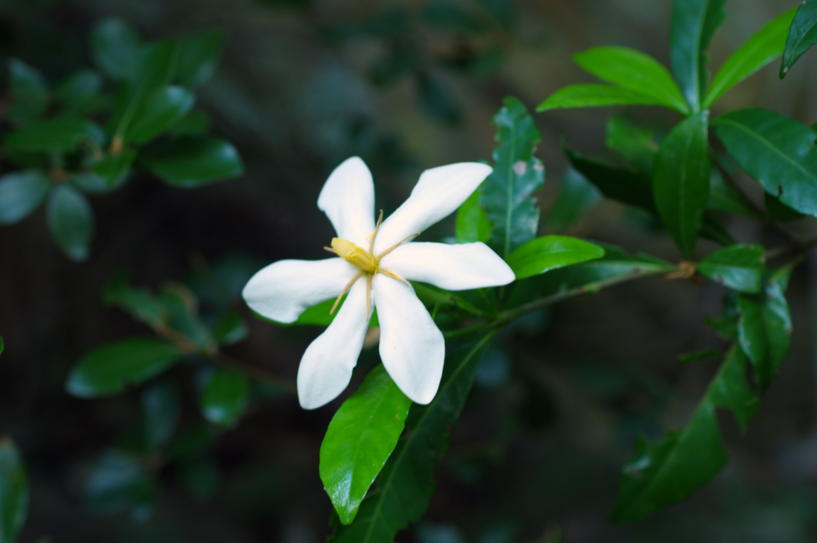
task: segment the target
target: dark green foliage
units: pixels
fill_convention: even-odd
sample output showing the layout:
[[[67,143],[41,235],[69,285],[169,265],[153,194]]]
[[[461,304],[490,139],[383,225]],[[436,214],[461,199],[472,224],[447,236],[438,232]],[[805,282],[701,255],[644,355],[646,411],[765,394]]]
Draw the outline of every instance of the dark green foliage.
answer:
[[[600,258],[604,255],[604,249],[596,245],[577,238],[551,235],[537,238],[517,247],[507,258],[508,264],[516,275],[517,279],[522,279],[547,272],[556,269]]]
[[[228,427],[234,426],[239,420],[248,404],[250,388],[250,384],[246,376],[234,370],[220,369],[209,374],[206,378],[201,391],[199,400],[202,413],[207,420],[215,424]]]
[[[51,192],[47,206],[47,221],[54,240],[62,251],[72,260],[81,261],[87,259],[90,251],[90,243],[94,227],[94,222],[91,208],[87,200],[81,193],[66,185],[55,187]]]
[[[28,480],[21,456],[13,442],[5,437],[0,437],[0,541],[4,543],[13,543],[24,524],[28,510],[29,500],[29,491]]]
[[[817,0],[803,0],[797,11],[795,16],[791,23],[780,69],[780,77],[783,78],[802,55],[817,42]]]
[[[712,252],[697,264],[697,270],[703,275],[733,290],[746,293],[756,293],[760,291],[764,262],[764,253],[761,245],[734,245]]]
[[[44,199],[49,187],[49,180],[43,173],[36,171],[22,171],[8,174],[0,178],[0,224],[11,224],[23,219],[36,209]]]

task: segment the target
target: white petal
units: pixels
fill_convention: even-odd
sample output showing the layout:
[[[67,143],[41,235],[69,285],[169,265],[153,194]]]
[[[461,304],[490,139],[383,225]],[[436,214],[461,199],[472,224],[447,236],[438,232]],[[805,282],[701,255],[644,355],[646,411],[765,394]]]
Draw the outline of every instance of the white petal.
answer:
[[[367,311],[365,298],[367,287],[365,279],[360,278],[353,286],[335,318],[326,330],[309,345],[300,362],[297,378],[297,386],[299,402],[304,409],[315,409],[333,400],[346,388],[351,378],[352,371],[360,354],[371,314],[371,308]]]
[[[244,288],[242,294],[247,304],[255,311],[268,318],[285,323],[294,322],[303,311],[311,306],[336,296],[358,271],[355,267],[340,258],[330,258],[315,261],[299,260],[284,260],[273,263],[261,269],[250,279]]]
[[[322,189],[318,199],[318,207],[326,213],[336,231],[338,237],[346,239],[364,247],[367,239],[374,229],[374,188],[371,174],[363,160],[358,157],[351,157],[336,167],[327,180]]]
[[[427,170],[422,173],[410,196],[396,211],[383,222],[377,236],[375,251],[379,253],[413,234],[418,233],[455,211],[474,191],[491,172],[492,167],[478,163],[456,163]]]
[[[377,273],[374,277],[374,296],[381,330],[380,335],[379,352],[385,368],[393,380],[403,393],[416,403],[427,404],[434,398],[440,382],[445,354],[445,345],[443,336],[410,286],[397,280]]]
[[[462,290],[503,285],[510,283],[516,278],[513,271],[496,253],[483,243],[448,244],[425,242],[413,242],[402,245],[384,257],[380,265],[407,279],[425,282],[449,290]]]

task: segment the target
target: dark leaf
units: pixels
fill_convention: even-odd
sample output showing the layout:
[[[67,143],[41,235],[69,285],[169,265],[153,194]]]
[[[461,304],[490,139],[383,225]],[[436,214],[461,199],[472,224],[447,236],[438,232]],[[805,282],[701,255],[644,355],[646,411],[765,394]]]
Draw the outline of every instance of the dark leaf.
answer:
[[[11,59],[8,64],[9,74],[9,91],[12,103],[9,113],[9,119],[16,123],[27,122],[44,113],[49,103],[49,92],[45,81],[39,71],[16,59]]]
[[[578,222],[585,216],[587,212],[595,206],[601,198],[599,190],[574,168],[569,167],[561,179],[560,188],[555,202],[546,214],[543,222],[546,229],[551,229],[557,231],[565,231]]]
[[[733,290],[746,293],[756,293],[760,291],[764,262],[764,253],[762,245],[735,245],[714,251],[705,257],[697,266],[697,270],[703,275]]]
[[[65,116],[52,119],[31,121],[10,133],[4,139],[5,150],[19,152],[39,152],[62,153],[74,150],[82,142],[97,142],[101,140],[101,134],[98,127],[86,119],[74,116]]]
[[[134,118],[121,133],[123,142],[144,143],[152,139],[184,117],[192,108],[194,101],[194,96],[181,86],[163,86],[149,93],[140,103],[139,107],[134,114]]]
[[[782,78],[786,75],[788,71],[803,54],[817,42],[817,0],[803,0],[797,11],[790,27],[786,43],[780,70],[780,77]]]
[[[61,103],[62,107],[71,112],[84,112],[97,99],[102,83],[101,77],[96,72],[89,70],[81,70],[73,74],[69,77],[56,89],[55,98]]]
[[[192,188],[237,176],[243,174],[243,165],[236,149],[228,142],[214,138],[203,138],[181,140],[154,150],[147,151],[140,157],[150,171],[172,186],[184,188]]]
[[[146,389],[141,396],[141,403],[144,425],[145,443],[149,450],[158,450],[168,444],[178,427],[181,405],[178,391],[172,382],[164,381],[156,384]]]
[[[10,173],[0,177],[0,224],[5,225],[14,223],[23,219],[33,212],[44,199],[51,183],[47,176],[42,171],[30,170]]]
[[[187,37],[179,41],[178,60],[176,79],[181,85],[190,88],[195,88],[206,82],[213,75],[220,56],[224,41],[224,34],[218,31],[210,31],[198,35]]]
[[[95,511],[109,513],[128,511],[137,518],[142,517],[150,513],[157,491],[156,481],[146,465],[144,460],[123,451],[113,449],[105,452],[92,464],[84,486],[84,492],[89,505]]]
[[[135,76],[143,51],[143,47],[137,34],[123,22],[117,19],[107,19],[96,25],[91,36],[91,48],[95,63],[101,70],[114,79],[129,79]]]
[[[67,185],[63,184],[54,188],[51,192],[47,206],[47,222],[53,238],[61,250],[72,260],[79,261],[87,259],[90,249],[90,243],[94,228],[94,223],[92,210],[86,198],[81,193]]]
[[[199,400],[201,411],[206,419],[215,424],[227,427],[232,427],[238,422],[248,403],[250,389],[248,380],[246,376],[236,371],[224,369],[219,369],[210,374],[206,380],[200,394]]]
[[[625,116],[618,115],[611,118],[606,125],[605,140],[606,146],[622,155],[632,167],[641,172],[651,172],[654,158],[659,149],[659,145],[656,141],[653,131],[637,125]]]
[[[29,491],[28,480],[21,456],[12,441],[7,438],[0,437],[0,542],[7,543],[13,543],[24,524],[27,514],[29,502]]]

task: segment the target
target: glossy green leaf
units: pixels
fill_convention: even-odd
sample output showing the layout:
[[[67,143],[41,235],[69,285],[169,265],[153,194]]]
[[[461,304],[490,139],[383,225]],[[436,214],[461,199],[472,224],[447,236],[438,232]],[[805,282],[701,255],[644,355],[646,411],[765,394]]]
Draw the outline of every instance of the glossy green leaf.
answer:
[[[481,185],[482,196],[481,202],[493,227],[489,244],[502,256],[509,254],[513,249],[535,237],[538,229],[539,211],[532,194],[543,186],[545,173],[543,164],[533,154],[540,139],[539,133],[525,106],[517,98],[507,97],[494,119],[497,129],[496,140],[498,144],[493,153],[493,172]]]
[[[758,108],[731,111],[712,122],[716,133],[732,158],[751,176],[760,182],[766,192],[778,198],[785,204],[802,213],[817,217],[817,150],[814,145],[815,133],[808,127],[772,111]]]
[[[320,477],[342,524],[349,524],[354,520],[360,506],[370,487],[392,453],[403,430],[411,401],[397,388],[381,364],[371,371],[358,390],[341,405],[331,420],[320,448]]]
[[[715,412],[717,407],[730,410],[743,428],[757,409],[758,398],[751,388],[746,375],[746,360],[739,348],[735,346],[729,352],[686,426],[679,431],[671,432],[661,441],[651,444],[642,439],[638,445],[635,457],[623,469],[617,502],[611,514],[611,520],[618,522],[631,522],[636,521],[669,505],[679,502],[712,479],[728,462]]]
[[[660,217],[681,250],[686,256],[690,256],[694,249],[704,213],[708,202],[710,173],[707,112],[704,111],[691,116],[675,126],[663,141],[655,159],[653,175],[653,188],[656,208]]]
[[[27,514],[29,502],[29,491],[28,480],[21,456],[13,442],[7,438],[0,437],[0,543],[13,543],[24,524]]]
[[[168,444],[176,431],[179,423],[181,406],[178,390],[172,382],[162,381],[146,389],[141,396],[141,404],[143,420],[145,443],[149,450],[158,450]]]
[[[81,70],[68,77],[55,91],[55,97],[66,110],[74,112],[81,112],[87,109],[97,98],[102,85],[102,79],[96,72],[89,70]]]
[[[394,540],[395,534],[420,518],[427,507],[433,492],[435,463],[445,452],[451,427],[458,419],[474,380],[477,364],[483,351],[494,334],[486,334],[476,344],[455,346],[447,345],[447,350],[444,379],[433,402],[425,407],[415,406],[409,418],[406,431],[376,482],[377,491],[370,494],[363,502],[353,523],[347,526],[338,527],[335,534],[327,540],[333,543],[378,543]]]
[[[545,228],[557,231],[564,231],[580,221],[601,199],[601,194],[598,189],[574,168],[569,167],[565,172],[561,180],[557,197],[551,208],[547,212],[543,221]]]
[[[49,93],[47,85],[39,71],[17,59],[11,59],[8,64],[9,76],[8,82],[10,95],[12,102],[8,115],[10,120],[16,123],[20,123],[29,121],[44,113],[49,104]]]
[[[764,262],[764,251],[762,246],[750,244],[744,245],[735,245],[714,251],[697,264],[697,270],[703,275],[733,290],[746,293],[756,293],[760,291]]]
[[[176,80],[182,85],[189,88],[195,88],[207,81],[213,75],[220,56],[224,41],[224,34],[217,31],[212,31],[184,38],[179,41],[178,62]]]
[[[485,242],[489,240],[491,233],[492,226],[485,211],[480,204],[482,192],[478,189],[472,193],[460,207],[457,212],[455,226],[455,236],[457,241],[461,243],[468,242]]]
[[[803,0],[797,11],[790,27],[785,46],[780,71],[780,77],[783,78],[789,70],[806,51],[817,43],[817,0]]]
[[[706,66],[708,45],[714,32],[724,19],[724,9],[725,0],[676,0],[673,7],[670,35],[670,56],[672,72],[679,83],[684,97],[695,113],[701,109],[702,99],[707,83],[707,75]]]
[[[143,47],[137,34],[123,22],[117,19],[106,19],[95,26],[91,36],[91,51],[96,65],[109,76],[115,79],[129,79],[134,77],[143,52]]]
[[[652,130],[637,125],[625,116],[618,115],[611,118],[606,125],[605,136],[605,144],[608,148],[617,152],[624,157],[631,166],[639,171],[651,172],[654,158],[659,148]]]
[[[124,142],[143,143],[152,139],[181,119],[189,112],[194,103],[194,96],[181,86],[165,86],[157,89],[146,96],[141,102],[139,107],[134,115],[134,119],[121,134]]]
[[[97,162],[92,167],[93,173],[103,179],[109,188],[113,188],[119,186],[125,182],[131,166],[136,157],[136,151],[129,148],[124,148],[115,153],[107,153]]]
[[[601,107],[606,106],[639,105],[663,105],[661,101],[631,90],[612,85],[600,84],[574,84],[563,87],[552,94],[537,106],[536,111],[540,112],[562,108]]]
[[[81,261],[87,259],[90,251],[90,243],[94,228],[94,223],[92,210],[87,200],[81,193],[67,185],[63,184],[56,187],[51,191],[47,206],[47,221],[52,237],[64,254],[74,261]]]
[[[192,188],[237,176],[243,174],[243,165],[236,149],[228,142],[215,138],[203,138],[178,141],[154,150],[146,151],[141,158],[148,169],[170,185],[183,188]]]
[[[205,418],[215,424],[227,427],[232,427],[237,423],[249,403],[250,382],[245,375],[233,370],[219,369],[208,376],[201,391],[199,401],[201,410]]]
[[[516,279],[522,279],[560,268],[603,257],[604,249],[597,245],[574,237],[552,235],[536,238],[518,247],[507,258],[507,262],[516,275]]]
[[[164,341],[150,338],[125,340],[111,343],[96,349],[85,355],[71,371],[66,384],[66,390],[74,396],[83,397],[109,396],[122,392],[126,386],[139,384],[164,371],[179,359],[180,353],[177,348]]]
[[[42,171],[30,170],[10,173],[0,177],[0,225],[12,224],[25,218],[37,208],[44,199],[50,185],[50,180]]]
[[[84,118],[72,116],[65,116],[52,119],[31,121],[10,133],[4,138],[4,146],[6,150],[20,152],[43,152],[62,153],[74,150],[83,141],[98,141],[100,137],[99,129],[91,122]]]
[[[181,284],[169,284],[163,288],[158,298],[161,305],[164,325],[175,331],[189,341],[190,347],[208,351],[215,348],[214,341],[207,326],[201,320],[198,308],[198,302],[194,294],[185,286]]]
[[[161,298],[146,289],[131,287],[124,278],[117,278],[105,287],[103,294],[103,301],[107,304],[114,305],[127,312],[136,319],[154,328],[165,325],[167,320],[167,312]]]
[[[688,108],[678,87],[665,67],[650,56],[634,49],[617,46],[605,46],[590,49],[574,55],[575,62],[588,72],[602,80],[641,95],[647,96],[659,104],[678,111],[683,114],[687,112]]]
[[[703,108],[708,108],[724,93],[774,60],[783,53],[789,26],[794,16],[795,9],[783,13],[763,26],[758,32],[751,37],[724,62],[714,77],[704,99]]]

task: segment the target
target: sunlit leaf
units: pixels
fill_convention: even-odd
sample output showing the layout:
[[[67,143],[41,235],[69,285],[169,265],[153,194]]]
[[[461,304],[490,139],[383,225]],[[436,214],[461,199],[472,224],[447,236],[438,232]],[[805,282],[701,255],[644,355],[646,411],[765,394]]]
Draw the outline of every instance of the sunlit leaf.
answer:
[[[577,238],[551,235],[537,238],[518,247],[507,258],[507,262],[514,272],[517,279],[522,279],[560,268],[603,257],[604,249],[597,245]]]
[[[613,85],[590,83],[592,84],[575,84],[566,86],[556,91],[538,105],[536,111],[540,112],[562,108],[599,107],[606,106],[635,105],[662,105],[662,101],[634,91]]]

